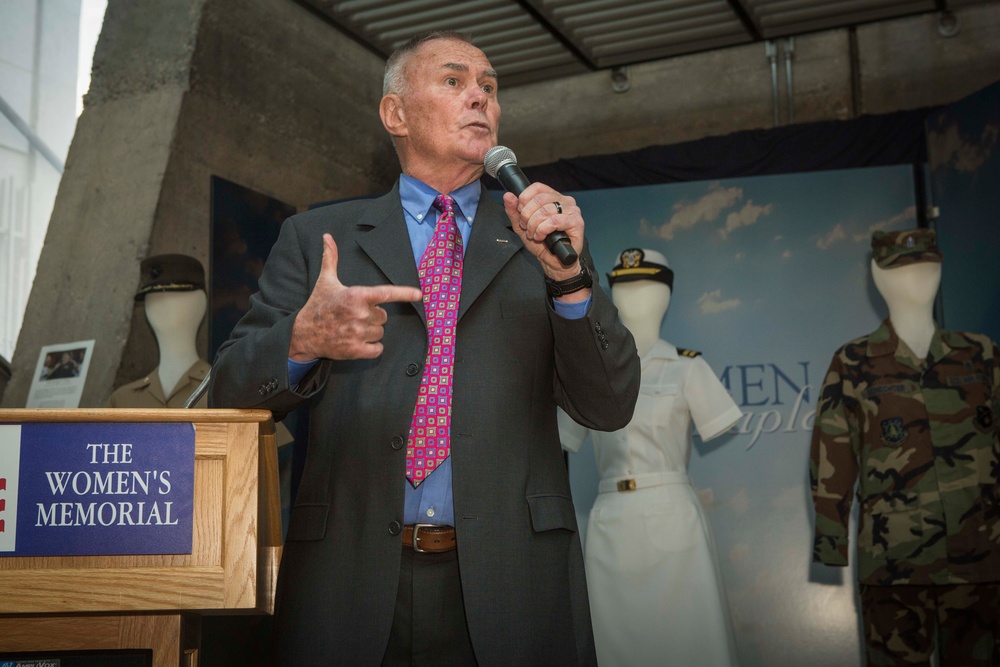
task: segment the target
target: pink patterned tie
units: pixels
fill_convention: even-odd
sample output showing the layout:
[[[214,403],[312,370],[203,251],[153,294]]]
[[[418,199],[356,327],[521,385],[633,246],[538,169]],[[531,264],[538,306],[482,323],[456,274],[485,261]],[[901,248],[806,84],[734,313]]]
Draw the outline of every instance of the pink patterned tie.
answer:
[[[406,477],[415,488],[450,455],[450,441],[452,389],[456,326],[460,295],[463,259],[462,238],[455,221],[454,200],[446,195],[438,195],[433,204],[441,212],[436,224],[434,235],[425,251],[418,268],[426,317],[428,350],[406,449]]]

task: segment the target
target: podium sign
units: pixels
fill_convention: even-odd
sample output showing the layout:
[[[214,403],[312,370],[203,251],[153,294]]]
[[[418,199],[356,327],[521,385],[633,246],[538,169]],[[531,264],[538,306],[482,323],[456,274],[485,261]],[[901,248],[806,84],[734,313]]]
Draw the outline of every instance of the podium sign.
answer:
[[[134,649],[152,649],[155,667],[196,664],[200,614],[226,612],[273,613],[274,593],[282,542],[277,456],[271,412],[261,410],[158,409],[52,410],[0,410],[2,480],[2,516],[16,512],[16,551],[0,558],[0,654],[20,652]],[[191,543],[186,549],[125,545],[125,538],[97,538],[85,549],[75,546],[57,555],[44,555],[54,544],[31,547],[33,555],[21,555],[28,523],[32,530],[55,531],[120,529],[130,534],[176,527]],[[12,507],[10,468],[19,471],[16,481],[17,507]],[[181,453],[149,452],[155,442]],[[111,550],[94,553],[94,542],[110,543]],[[190,516],[188,526],[181,526],[183,516]]]
[[[188,423],[32,423],[0,425],[0,556],[53,556],[143,554],[191,554],[195,442],[194,427]]]

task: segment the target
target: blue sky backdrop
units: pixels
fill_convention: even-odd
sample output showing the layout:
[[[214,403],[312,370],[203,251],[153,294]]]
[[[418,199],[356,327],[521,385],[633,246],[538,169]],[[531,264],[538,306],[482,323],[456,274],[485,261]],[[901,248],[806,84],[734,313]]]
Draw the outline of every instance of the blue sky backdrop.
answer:
[[[910,229],[916,226],[912,168],[901,166],[673,184],[574,193],[587,221],[587,234],[603,287],[620,251],[634,246],[662,251],[675,273],[674,291],[661,337],[681,347],[699,349],[745,413],[743,421],[730,433],[704,444],[696,439],[689,473],[708,506],[733,615],[742,665],[842,665],[861,664],[853,572],[811,565],[812,513],[807,474],[808,453],[816,395],[832,355],[841,344],[874,330],[887,313],[870,277],[870,238],[874,230]],[[589,442],[571,460],[571,475],[579,517],[584,522],[596,492],[597,472]]]

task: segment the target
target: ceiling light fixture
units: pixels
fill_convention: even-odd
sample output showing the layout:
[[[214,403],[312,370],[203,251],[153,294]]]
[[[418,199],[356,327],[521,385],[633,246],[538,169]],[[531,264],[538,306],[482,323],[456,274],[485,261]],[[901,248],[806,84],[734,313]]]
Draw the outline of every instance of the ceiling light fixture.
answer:
[[[627,67],[623,65],[621,66],[616,66],[611,68],[611,87],[614,92],[619,93],[626,92],[630,87],[630,76]]]

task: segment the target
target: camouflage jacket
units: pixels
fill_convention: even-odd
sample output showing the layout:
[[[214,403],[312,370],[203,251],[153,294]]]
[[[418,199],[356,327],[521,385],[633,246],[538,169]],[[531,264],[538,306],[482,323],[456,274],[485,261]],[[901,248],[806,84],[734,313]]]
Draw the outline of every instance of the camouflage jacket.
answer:
[[[879,585],[905,584],[934,585],[1000,581],[1000,494],[997,489],[1000,448],[994,416],[1000,408],[1000,361],[996,344],[986,336],[937,329],[925,362],[916,358],[886,320],[876,332],[843,345],[835,354],[821,390],[811,445],[810,476],[816,515],[814,560],[831,565],[848,564],[848,525],[855,486],[860,507],[857,535],[857,569],[860,583]]]

